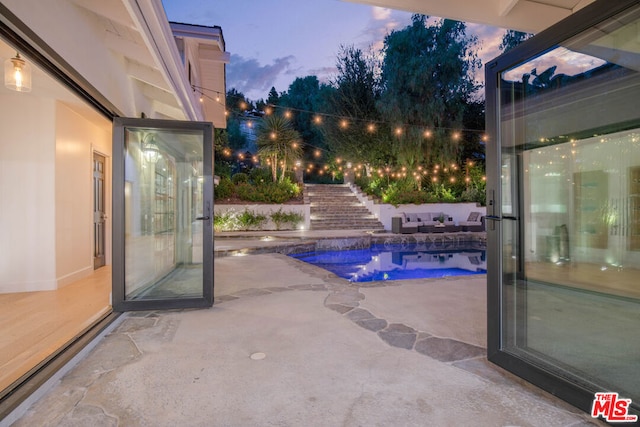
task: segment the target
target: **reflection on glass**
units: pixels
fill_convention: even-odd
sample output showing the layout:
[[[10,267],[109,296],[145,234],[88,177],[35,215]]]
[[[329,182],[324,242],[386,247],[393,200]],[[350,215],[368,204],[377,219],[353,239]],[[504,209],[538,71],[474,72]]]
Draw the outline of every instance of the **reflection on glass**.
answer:
[[[190,133],[139,129],[127,129],[125,148],[125,293],[127,299],[153,299],[203,297],[203,281],[202,248],[203,236],[202,222],[196,218],[202,216],[203,164],[202,135]]]
[[[519,214],[520,226],[515,231],[505,222],[503,236],[503,322],[503,344],[506,350],[598,388],[615,390],[634,400],[640,400],[640,372],[636,369],[640,350],[640,226],[640,109],[636,106],[640,95],[640,44],[637,39],[638,13],[634,11],[605,24],[502,74],[500,120],[503,149],[502,170],[503,214],[513,205]],[[518,197],[511,201],[514,182],[519,184]],[[516,257],[523,263],[510,264]]]

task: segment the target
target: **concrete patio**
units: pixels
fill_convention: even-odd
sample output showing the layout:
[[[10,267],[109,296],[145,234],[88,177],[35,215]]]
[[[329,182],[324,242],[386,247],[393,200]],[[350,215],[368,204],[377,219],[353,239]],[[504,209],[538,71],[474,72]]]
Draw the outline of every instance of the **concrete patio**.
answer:
[[[230,234],[216,240],[216,250],[253,248],[253,255],[218,257],[215,262],[215,304],[211,309],[128,313],[118,319],[107,335],[13,425],[18,426],[397,426],[571,426],[604,425],[558,399],[488,363],[485,356],[486,336],[486,277],[482,275],[455,278],[376,282],[359,286],[313,266],[277,253],[254,253],[275,242],[262,240],[263,233],[250,238]],[[280,232],[278,244],[329,235],[325,233]],[[346,232],[331,232],[329,236],[344,236]]]

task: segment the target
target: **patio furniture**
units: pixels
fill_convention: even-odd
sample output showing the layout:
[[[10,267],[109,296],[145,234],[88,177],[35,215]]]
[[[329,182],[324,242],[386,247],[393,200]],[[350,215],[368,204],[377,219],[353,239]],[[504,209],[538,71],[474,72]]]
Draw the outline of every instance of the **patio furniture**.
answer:
[[[457,225],[449,224],[444,224],[440,225],[425,225],[418,227],[418,231],[422,233],[445,233],[462,231],[462,227]]]
[[[458,231],[454,223],[453,218],[444,213],[440,212],[430,213],[432,212],[427,212],[423,213],[402,213],[401,216],[392,217],[392,232],[398,234],[404,234],[420,232],[439,232]],[[440,219],[445,219],[441,224]],[[438,229],[436,231],[436,225]]]
[[[480,232],[485,231],[485,217],[479,212],[471,212],[468,217],[466,221],[461,221],[458,225],[462,227],[462,231]]]

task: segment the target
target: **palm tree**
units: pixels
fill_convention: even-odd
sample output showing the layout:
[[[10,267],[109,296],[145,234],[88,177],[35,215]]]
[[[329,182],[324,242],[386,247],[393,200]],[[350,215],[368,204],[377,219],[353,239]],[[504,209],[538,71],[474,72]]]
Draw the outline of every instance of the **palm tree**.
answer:
[[[257,132],[257,137],[258,153],[261,157],[269,160],[271,167],[272,175],[274,182],[278,179],[277,174],[279,163],[280,162],[281,169],[280,182],[284,179],[286,170],[299,158],[302,156],[302,144],[299,133],[293,128],[291,122],[284,117],[273,114],[265,116],[260,125]]]

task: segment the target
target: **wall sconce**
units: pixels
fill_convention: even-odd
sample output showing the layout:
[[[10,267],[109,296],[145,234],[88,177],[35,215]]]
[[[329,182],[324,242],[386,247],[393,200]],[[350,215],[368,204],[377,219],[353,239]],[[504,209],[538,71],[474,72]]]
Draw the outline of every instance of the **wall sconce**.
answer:
[[[5,86],[10,89],[21,92],[30,92],[32,87],[31,82],[31,66],[22,59],[18,52],[15,57],[6,60],[4,66],[4,76]]]
[[[155,134],[149,134],[143,139],[142,150],[146,160],[152,163],[156,163],[160,156],[160,151],[155,141]]]

